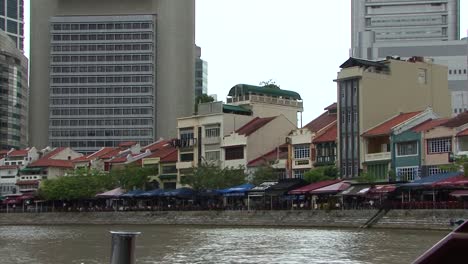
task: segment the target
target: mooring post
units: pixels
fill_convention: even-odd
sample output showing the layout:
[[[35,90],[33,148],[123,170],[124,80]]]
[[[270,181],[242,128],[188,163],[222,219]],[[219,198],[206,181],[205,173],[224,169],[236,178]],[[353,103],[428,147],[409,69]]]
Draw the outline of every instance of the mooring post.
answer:
[[[110,264],[135,264],[135,240],[137,235],[141,234],[141,232],[129,232],[113,231],[109,231],[112,235],[111,242],[112,240],[111,251],[111,259]]]

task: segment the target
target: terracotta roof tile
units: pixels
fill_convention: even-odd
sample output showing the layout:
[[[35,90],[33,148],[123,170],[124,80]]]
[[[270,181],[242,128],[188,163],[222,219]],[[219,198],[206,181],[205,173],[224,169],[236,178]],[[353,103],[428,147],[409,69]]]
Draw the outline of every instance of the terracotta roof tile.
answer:
[[[102,159],[109,159],[117,155],[118,155],[121,150],[117,148],[113,148],[113,149],[101,156],[99,157]]]
[[[280,147],[278,147],[267,153],[263,155],[248,162],[247,166],[254,167],[263,165],[266,162],[270,162],[275,161],[278,159],[286,159],[288,154],[288,150],[284,151],[284,149]]]
[[[336,121],[334,124],[327,128],[325,132],[318,136],[313,140],[313,143],[327,142],[336,141],[337,137],[337,126]]]
[[[161,157],[161,162],[165,162],[170,163],[179,161],[178,160],[178,154],[177,150],[172,150],[172,152],[171,152],[167,155],[162,158]]]
[[[449,119],[447,118],[441,118],[439,119],[431,119],[424,122],[412,128],[411,130],[415,132],[421,132],[430,130],[444,123]]]
[[[66,147],[59,147],[57,148],[56,148],[45,155],[40,159],[49,158],[50,158],[56,155],[62,151],[66,149]]]
[[[28,165],[27,167],[56,167],[69,168],[73,168],[74,166],[73,162],[68,160],[60,160],[52,159],[42,158]]]
[[[142,148],[141,152],[144,152],[149,149],[152,153],[153,152],[162,148],[164,148],[168,146],[166,145],[170,145],[173,139],[167,139],[169,140],[165,140],[157,141]]]
[[[466,129],[465,129],[456,134],[457,137],[468,136],[468,128]]]
[[[416,112],[402,113],[372,128],[363,133],[362,136],[367,137],[377,136],[382,135],[388,135],[391,133],[391,129],[396,126],[417,115],[421,113],[423,111],[418,111]]]
[[[337,116],[336,113],[330,113],[327,111],[304,126],[303,128],[307,128],[309,131],[313,132],[317,132],[329,125],[333,122],[337,120]],[[326,109],[330,107],[330,106],[326,108]]]
[[[8,156],[13,157],[20,157],[27,156],[28,154],[28,150],[26,149],[23,149],[19,150],[15,150],[9,153]]]
[[[458,127],[468,123],[468,111],[464,111],[466,112],[461,113],[454,117],[450,119],[442,125],[446,127],[452,127],[450,128],[457,127]]]
[[[268,123],[272,120],[276,118],[277,117],[270,117],[264,118],[256,117],[246,124],[237,130],[235,132],[239,134],[239,135],[243,135],[248,136],[262,127]]]
[[[0,170],[5,169],[16,169],[20,166],[18,165],[2,165],[1,167],[0,165]]]
[[[337,102],[333,103],[325,108],[323,109],[326,110],[328,111],[329,110],[336,110],[337,108],[337,103],[335,103]]]
[[[133,141],[129,141],[127,142],[122,142],[118,144],[118,147],[129,147],[133,146],[137,144],[137,142]]]

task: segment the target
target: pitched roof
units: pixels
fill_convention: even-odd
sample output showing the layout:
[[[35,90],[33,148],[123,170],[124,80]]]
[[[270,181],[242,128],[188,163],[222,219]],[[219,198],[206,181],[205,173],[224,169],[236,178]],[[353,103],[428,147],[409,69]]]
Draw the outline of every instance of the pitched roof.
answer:
[[[160,149],[154,152],[150,155],[144,158],[154,158],[158,157],[161,158],[161,161],[165,159],[167,159],[167,162],[172,161],[172,157],[167,157],[174,154],[172,153],[175,153],[175,160],[173,161],[177,161],[177,149],[171,145],[170,145],[162,149]]]
[[[66,149],[66,147],[58,147],[56,148],[45,155],[40,159],[50,158],[56,155],[62,151]]]
[[[442,124],[443,126],[452,128],[454,127],[458,127],[468,123],[468,111],[464,111],[466,112],[461,113],[454,117],[450,119],[446,122]]]
[[[357,66],[361,67],[364,66],[371,66],[378,67],[387,68],[389,67],[385,64],[381,62],[361,59],[350,57],[349,59],[345,61],[341,66],[340,64],[340,68],[347,68]]]
[[[384,135],[388,135],[391,133],[391,129],[396,126],[417,115],[421,113],[423,111],[415,111],[417,112],[402,113],[368,130],[364,133],[363,132],[362,136],[367,137],[377,136]]]
[[[322,134],[316,137],[313,141],[313,143],[327,142],[336,141],[337,137],[337,126],[336,121],[335,123],[326,129],[326,131]]]
[[[267,162],[275,161],[278,159],[283,159],[287,158],[288,153],[287,148],[285,152],[284,149],[280,146],[267,153],[248,162],[247,166],[252,167],[260,166],[264,164]]]
[[[235,132],[239,134],[239,135],[243,135],[248,136],[262,127],[268,123],[272,120],[276,118],[277,117],[270,117],[264,118],[256,117],[246,124],[237,130]]]
[[[467,128],[463,130],[456,134],[458,135],[456,135],[457,137],[468,136],[468,128]]]
[[[326,110],[333,110],[337,109],[337,103],[335,102],[325,108],[323,109]]]
[[[177,162],[178,160],[178,151],[175,149],[173,150],[168,154],[162,158],[161,157],[161,162],[165,162],[169,163],[172,162]]]
[[[20,149],[22,150],[17,150],[11,151],[8,155],[8,156],[13,157],[18,157],[27,156],[28,154],[28,149]]]
[[[411,130],[415,132],[420,132],[427,131],[434,128],[435,127],[439,126],[444,123],[449,119],[447,118],[442,118],[438,119],[431,119],[424,122],[412,128]]]
[[[309,131],[313,132],[317,132],[329,125],[333,122],[337,120],[337,116],[336,113],[330,113],[327,111],[307,124],[303,127],[309,129]],[[326,109],[332,106],[334,105],[332,105],[326,108]]]
[[[160,140],[152,143],[146,146],[141,149],[141,152],[144,152],[149,149],[152,153],[153,152],[166,147],[171,144],[171,143],[173,139],[169,139],[165,140]]]
[[[2,165],[1,167],[0,165],[0,170],[5,169],[16,169],[20,166],[18,165]]]
[[[118,155],[121,150],[118,148],[112,148],[112,149],[101,156],[99,157],[102,159],[108,159],[113,157],[117,155]]]
[[[56,167],[69,168],[73,168],[74,166],[73,162],[69,160],[59,160],[48,158],[42,158],[28,165],[27,167]]]

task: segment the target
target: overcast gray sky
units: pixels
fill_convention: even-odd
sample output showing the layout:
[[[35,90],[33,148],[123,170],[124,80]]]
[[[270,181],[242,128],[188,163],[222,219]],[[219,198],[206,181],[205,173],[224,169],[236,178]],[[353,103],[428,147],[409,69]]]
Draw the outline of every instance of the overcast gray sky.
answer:
[[[196,0],[196,42],[202,49],[202,58],[208,62],[208,94],[216,94],[219,100],[224,100],[230,88],[236,84],[243,83],[256,85],[263,81],[273,80],[283,89],[292,90],[300,93],[304,101],[303,125],[322,113],[323,108],[336,101],[336,87],[333,81],[339,69],[339,65],[348,58],[350,43],[350,0],[340,0],[315,1],[310,0]],[[468,28],[468,0],[461,0],[461,22],[462,34],[466,37]],[[26,17],[26,32],[29,32],[29,0],[25,0]],[[29,52],[29,38],[27,34],[24,49]]]

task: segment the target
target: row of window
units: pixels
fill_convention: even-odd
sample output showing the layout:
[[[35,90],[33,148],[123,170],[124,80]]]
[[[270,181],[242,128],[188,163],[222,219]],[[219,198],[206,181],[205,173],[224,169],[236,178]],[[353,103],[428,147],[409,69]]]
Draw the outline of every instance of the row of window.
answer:
[[[51,48],[52,53],[57,52],[73,52],[96,51],[152,51],[153,47],[153,44],[147,43],[140,43],[142,44],[136,43],[138,44],[91,44],[69,45],[60,45],[54,44]]]
[[[219,137],[220,135],[220,127],[209,127],[205,128],[205,137],[209,138],[212,137]]]
[[[113,73],[118,72],[149,72],[153,71],[153,64],[140,64],[138,65],[114,65],[98,66],[94,65],[82,66],[55,66],[51,68],[53,73],[82,73],[111,72]]]
[[[427,154],[447,153],[451,151],[451,138],[437,138],[433,139],[427,139]],[[412,141],[410,142],[404,142],[396,144],[396,156],[407,156],[418,155],[418,145],[417,141]]]
[[[452,70],[451,69],[448,71],[449,75],[452,74],[456,75],[457,74],[457,70],[456,69]],[[465,69],[461,70],[463,69],[458,69],[458,74],[462,74],[463,71],[463,74],[467,74],[467,70]]]
[[[149,22],[130,22],[124,23],[120,22],[116,23],[112,23],[90,23],[86,24],[82,23],[81,24],[77,23],[70,23],[72,24],[64,23],[52,23],[52,29],[56,31],[81,30],[111,30],[134,29],[149,29],[153,27],[153,24]]]
[[[70,83],[74,84],[83,83],[141,83],[139,82],[145,83],[149,83],[153,82],[153,76],[143,76],[145,75],[137,76],[123,76],[119,75],[120,76],[99,76],[77,77],[52,77],[52,83],[57,84],[66,84]]]
[[[107,95],[114,94],[129,94],[148,93],[153,90],[151,86],[115,86],[111,87],[79,87],[81,88],[74,87],[68,88],[70,87],[62,87],[58,88],[56,87],[51,89],[53,95],[66,94],[78,94],[82,95],[87,94],[103,94]]]
[[[51,99],[51,105],[80,105],[80,106],[88,104],[94,105],[97,104],[102,105],[107,104],[107,105],[130,104],[148,104],[152,103],[152,97],[122,97],[91,97],[89,98],[63,98]]]
[[[294,148],[294,158],[297,159],[306,159],[310,158],[310,145],[306,144],[302,145],[295,145]]]
[[[152,129],[118,129],[96,130],[92,130],[63,130],[59,131],[53,130],[50,133],[51,136],[55,138],[58,137],[99,137],[122,136],[152,136]]]
[[[86,120],[82,119],[79,120],[75,119],[68,119],[60,120],[54,119],[50,121],[51,127],[82,126],[80,127],[89,126],[145,126],[152,125],[153,123],[152,119],[139,119],[135,118],[129,119],[122,119],[87,119]]]
[[[51,111],[52,116],[72,116],[85,115],[83,116],[90,115],[148,115],[152,114],[153,109],[149,108],[123,108],[125,109],[120,108],[116,109],[110,108],[101,108],[97,109],[93,108],[83,108],[77,109],[79,108],[63,109],[54,109],[54,107]]]
[[[64,63],[75,62],[104,62],[125,61],[132,61],[137,62],[144,61],[149,62],[153,60],[153,56],[148,54],[140,54],[142,55],[136,54],[132,55],[130,54],[126,54],[122,55],[119,54],[115,55],[85,55],[81,56],[75,55],[56,55],[52,56],[52,60],[53,64],[59,63],[60,62]]]
[[[146,33],[127,33],[105,34],[52,34],[52,43],[60,41],[93,41],[114,40],[120,40],[118,41],[125,40],[148,40],[153,38],[153,34],[148,32]]]
[[[74,140],[66,141],[52,140],[50,141],[53,148],[54,147],[61,147],[82,148],[89,148],[110,147],[116,147],[124,140],[122,139],[117,139],[115,140],[86,140],[88,141],[80,140]],[[142,146],[147,145],[153,142],[151,139],[149,140],[140,140],[138,141]],[[135,140],[131,138],[130,138],[129,140]]]

